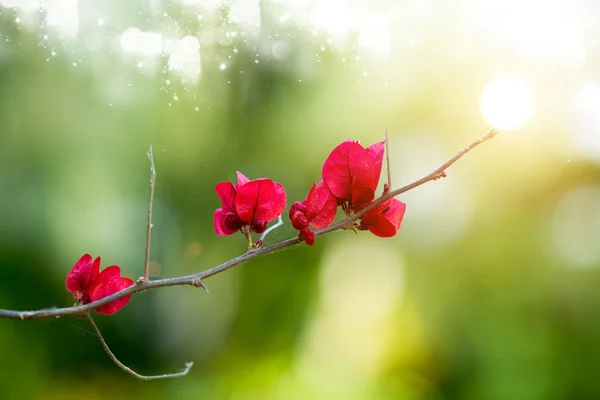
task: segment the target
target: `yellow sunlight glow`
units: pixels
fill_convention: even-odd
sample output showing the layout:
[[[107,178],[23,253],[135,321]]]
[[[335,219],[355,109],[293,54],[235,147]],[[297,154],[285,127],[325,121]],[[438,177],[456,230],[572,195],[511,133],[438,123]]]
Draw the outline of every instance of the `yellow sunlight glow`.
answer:
[[[483,116],[487,122],[496,128],[503,130],[517,129],[526,123],[530,118],[533,112],[533,94],[530,86],[520,79],[512,77],[500,77],[495,78],[486,85],[482,92],[480,100],[480,109]]]

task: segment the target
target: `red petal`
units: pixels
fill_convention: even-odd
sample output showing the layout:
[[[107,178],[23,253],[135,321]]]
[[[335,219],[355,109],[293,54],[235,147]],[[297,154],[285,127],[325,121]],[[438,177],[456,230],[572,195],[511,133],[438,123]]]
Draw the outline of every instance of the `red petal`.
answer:
[[[125,306],[129,301],[131,299],[131,295],[128,295],[107,304],[99,307],[96,312],[100,314],[111,315],[115,313]],[[128,287],[133,285],[133,280],[129,278],[120,278],[112,281],[112,287],[110,288],[111,294],[115,293]]]
[[[311,189],[306,200],[306,216],[311,226],[316,229],[321,229],[330,225],[335,218],[337,210],[337,200],[322,180],[311,187]]]
[[[238,229],[231,229],[227,226],[225,222],[225,218],[228,213],[222,209],[217,209],[214,213],[214,226],[217,236],[227,236],[232,234],[238,231]]]
[[[353,142],[345,142],[335,147],[324,163],[322,171],[322,176],[324,181],[335,196],[344,199],[349,199],[351,192],[351,183],[352,179],[351,172],[349,167],[350,159],[363,150],[362,146]]]
[[[76,263],[67,275],[66,282],[66,289],[71,292],[76,300],[83,302],[88,302],[88,296],[89,288],[93,280],[98,276],[100,263],[100,257],[96,258],[92,263],[92,256],[88,254],[84,254]]]
[[[113,294],[134,284],[132,279],[120,277],[120,267],[116,266],[110,266],[102,271],[94,281],[90,289],[90,300],[95,301]],[[99,307],[95,312],[102,314],[109,315],[113,314],[125,306],[132,296],[129,295]]]
[[[259,203],[268,203],[274,200],[275,196],[275,190],[273,182],[267,179],[258,179],[251,181],[240,187],[236,197],[235,210],[242,221],[249,223],[255,218],[256,210]]]
[[[399,229],[406,209],[406,204],[394,198],[392,198],[375,209],[368,212],[361,218],[361,225],[368,227],[371,232],[377,236],[382,237],[393,237]]]
[[[285,190],[283,186],[279,182],[274,182],[276,197],[274,206],[273,213],[276,214],[273,220],[277,218],[284,210],[286,206],[287,198]]]
[[[363,183],[359,183],[352,186],[352,195],[350,199],[351,204],[355,206],[354,208],[355,212],[359,211],[372,201],[374,199],[375,193],[374,189],[369,185]]]
[[[237,191],[232,182],[221,182],[215,186],[215,190],[220,199],[222,203],[222,209],[226,212],[235,212],[235,205],[236,193]]]
[[[90,287],[90,297],[94,297],[91,292],[92,292],[100,285],[104,284],[109,281],[120,277],[120,267],[116,266],[109,266],[100,272],[100,273],[92,283]],[[104,295],[100,297],[105,297]],[[94,299],[93,300],[97,299],[98,297]]]
[[[355,142],[344,142],[335,148],[326,160],[323,167],[322,176],[324,181],[334,195],[338,198],[351,201],[353,196],[353,186],[362,187],[366,185],[375,190],[378,182],[378,177],[375,177],[375,173],[373,161],[366,150],[359,144]]]
[[[277,218],[282,212],[285,207],[286,197],[283,187],[279,184],[274,183],[269,179],[262,178],[250,181],[239,189],[236,198],[235,208],[240,219],[248,224],[253,220],[259,220],[269,222]]]
[[[249,182],[249,179],[240,172],[238,171],[236,171],[238,182],[236,188],[238,189],[242,186]]]
[[[73,293],[77,290],[81,290],[82,284],[82,277],[89,274],[91,270],[92,260],[92,256],[89,254],[84,254],[75,264],[69,272],[66,279],[66,286],[67,290]]]
[[[377,179],[374,190],[375,190],[381,175],[382,163],[385,150],[385,141],[381,142],[377,142],[370,146],[366,149],[369,155],[373,162],[374,173]]]

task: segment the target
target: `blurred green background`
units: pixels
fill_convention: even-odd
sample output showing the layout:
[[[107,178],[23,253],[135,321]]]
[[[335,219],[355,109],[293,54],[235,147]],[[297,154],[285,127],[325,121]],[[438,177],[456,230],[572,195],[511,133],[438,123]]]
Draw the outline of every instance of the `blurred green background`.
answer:
[[[211,294],[189,287],[166,288],[136,295],[117,315],[95,317],[113,351],[123,362],[143,374],[172,373],[189,361],[196,362],[187,378],[149,382],[137,381],[116,367],[106,355],[85,320],[74,318],[25,321],[0,320],[0,399],[416,399],[600,399],[600,75],[600,4],[591,1],[441,0],[376,1],[220,0],[0,0],[0,308],[21,310],[70,305],[74,301],[63,285],[67,272],[84,252],[103,257],[103,267],[117,263],[130,278],[142,275],[149,182],[148,146],[154,146],[157,173],[151,272],[160,278],[195,273],[245,252],[243,236],[216,237],[211,217],[219,202],[213,188],[219,181],[234,180],[237,169],[251,178],[268,177],[285,185],[289,204],[304,198],[331,149],[349,137],[368,145],[380,139],[389,125],[393,186],[398,187],[427,174],[493,125],[507,130],[448,169],[448,177],[400,196],[408,205],[402,228],[395,238],[381,239],[366,233],[337,232],[317,239],[315,247],[299,246],[255,260],[205,281]],[[295,235],[287,222],[268,237],[270,243]]]

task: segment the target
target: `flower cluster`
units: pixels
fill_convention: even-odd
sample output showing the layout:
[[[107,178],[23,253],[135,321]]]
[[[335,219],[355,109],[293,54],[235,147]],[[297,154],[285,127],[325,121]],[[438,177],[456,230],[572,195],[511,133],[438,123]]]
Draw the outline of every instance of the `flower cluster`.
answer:
[[[289,211],[289,216],[292,226],[299,231],[299,237],[309,245],[314,245],[315,233],[312,229],[322,229],[332,225],[339,205],[347,216],[360,211],[373,202],[380,178],[385,147],[385,142],[378,142],[366,148],[357,141],[348,140],[337,146],[326,159],[322,169],[322,180],[314,184],[303,201],[293,203]],[[282,185],[265,178],[250,180],[237,171],[238,179],[237,186],[230,182],[220,182],[215,188],[223,206],[214,212],[214,225],[217,235],[224,236],[240,231],[247,239],[250,247],[252,247],[251,233],[263,233],[268,222],[275,220],[283,212],[286,202],[286,194]],[[399,229],[407,205],[393,197],[363,214],[359,223],[352,224],[348,229],[369,230],[379,237],[392,237]]]
[[[330,225],[334,220],[338,204],[347,216],[362,210],[373,202],[380,177],[385,147],[385,142],[378,142],[366,148],[357,141],[348,140],[337,146],[330,154],[324,163],[322,171],[322,180],[312,188],[306,200],[301,203],[295,203],[290,211],[290,217],[293,227],[300,230],[299,235],[308,245],[312,245],[314,241],[314,231],[307,232],[307,227],[302,224],[304,217],[302,211],[306,209],[306,217],[313,215],[317,216],[317,223],[309,225],[316,229],[321,229]],[[399,229],[406,208],[406,204],[394,198],[390,198],[381,204],[365,213],[361,218],[360,224],[349,226],[360,230],[369,230],[374,234],[381,237],[393,237]],[[307,204],[312,204],[309,214]]]
[[[238,181],[236,186],[231,182],[220,182],[215,188],[223,206],[214,212],[214,225],[217,235],[222,236],[231,235],[238,231],[242,232],[251,246],[251,233],[263,233],[268,223],[278,218],[286,207],[286,194],[282,185],[269,179],[263,178],[250,180],[238,171],[237,175]]]
[[[310,246],[314,245],[315,238],[315,234],[308,226],[318,229],[324,228],[330,225],[335,218],[337,209],[338,201],[328,188],[323,181],[321,181],[313,185],[306,199],[301,202],[296,202],[290,207],[289,216],[293,227],[298,230],[301,238]]]
[[[92,256],[88,254],[84,254],[75,264],[68,274],[66,280],[66,287],[72,294],[79,304],[86,304],[106,297],[133,285],[133,280],[128,278],[124,278],[120,276],[121,271],[119,266],[109,266],[100,272],[100,256],[93,260]],[[113,314],[125,306],[132,296],[128,295],[97,308],[96,312],[102,314],[109,315]]]

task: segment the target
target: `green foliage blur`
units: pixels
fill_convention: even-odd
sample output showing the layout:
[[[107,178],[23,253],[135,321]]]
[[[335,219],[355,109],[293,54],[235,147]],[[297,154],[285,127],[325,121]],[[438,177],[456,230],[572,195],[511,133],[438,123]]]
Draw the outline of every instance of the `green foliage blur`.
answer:
[[[102,266],[120,265],[125,276],[137,278],[143,271],[149,180],[148,147],[153,146],[157,171],[151,271],[156,278],[200,272],[245,252],[243,236],[216,237],[211,216],[220,203],[213,189],[219,181],[234,180],[237,169],[251,178],[268,177],[285,185],[289,204],[305,197],[312,183],[319,180],[322,163],[334,146],[351,137],[367,145],[381,139],[389,126],[392,183],[395,188],[422,177],[491,128],[480,114],[479,95],[496,74],[519,74],[532,86],[536,102],[532,118],[519,129],[505,132],[459,161],[444,178],[401,196],[408,206],[402,228],[395,238],[381,239],[364,232],[340,231],[318,238],[314,247],[300,246],[254,260],[205,281],[211,294],[189,287],[165,288],[135,295],[125,308],[113,316],[94,316],[114,354],[142,375],[174,372],[192,360],[195,364],[187,378],[148,382],[134,380],[110,361],[84,318],[22,321],[0,320],[0,399],[368,399],[440,400],[445,399],[599,399],[600,366],[600,159],[571,141],[582,128],[599,141],[600,122],[581,128],[572,94],[598,77],[592,70],[600,61],[597,40],[586,41],[586,60],[560,63],[550,56],[513,47],[469,20],[469,1],[456,8],[440,1],[358,2],[389,22],[389,46],[372,48],[358,25],[338,34],[307,16],[317,3],[295,8],[293,1],[234,2],[221,6],[214,1],[75,1],[76,32],[62,29],[67,10],[38,9],[34,1],[0,0],[0,308],[21,310],[68,306],[74,301],[63,285],[67,272],[84,252],[103,257]],[[124,31],[161,32],[163,49],[154,56],[126,43]],[[198,46],[200,70],[174,64],[173,48],[185,37]],[[267,237],[268,244],[294,236],[285,212],[284,225]],[[257,23],[249,24],[245,15],[232,17],[242,3],[257,8]],[[600,12],[596,4],[586,3],[580,14]],[[539,19],[551,17],[534,1]],[[532,42],[540,52],[555,46]],[[341,14],[331,13],[331,28]]]

